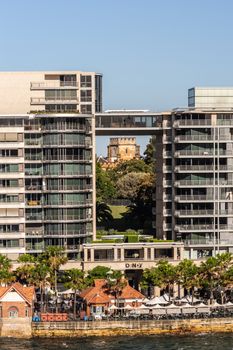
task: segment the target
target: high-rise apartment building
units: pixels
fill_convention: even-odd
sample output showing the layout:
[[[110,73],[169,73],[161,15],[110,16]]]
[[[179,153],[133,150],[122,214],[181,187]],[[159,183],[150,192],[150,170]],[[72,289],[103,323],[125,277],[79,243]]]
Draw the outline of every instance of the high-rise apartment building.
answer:
[[[197,108],[171,111],[170,115],[164,115],[161,122],[162,130],[156,137],[156,164],[157,168],[156,187],[156,232],[158,237],[185,241],[187,256],[193,258],[201,258],[205,256],[212,255],[219,251],[223,251],[233,246],[233,117],[232,110],[228,105],[220,109],[215,107],[217,101],[208,102],[208,108]],[[228,89],[229,95],[233,95],[233,90]],[[205,96],[212,94],[205,89]]]
[[[0,253],[6,253],[13,261],[22,252],[39,253],[47,246],[54,245],[64,247],[70,259],[77,258],[80,253],[80,245],[88,241],[92,236],[95,229],[95,209],[93,204],[95,187],[94,142],[94,113],[102,109],[101,75],[93,73],[71,72],[19,72],[5,73],[1,72],[0,77]]]

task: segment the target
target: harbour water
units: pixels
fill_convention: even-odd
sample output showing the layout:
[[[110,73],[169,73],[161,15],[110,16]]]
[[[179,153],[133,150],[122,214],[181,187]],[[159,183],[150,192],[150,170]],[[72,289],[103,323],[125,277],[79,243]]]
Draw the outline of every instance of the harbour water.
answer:
[[[212,334],[185,335],[179,336],[175,335],[149,336],[132,336],[102,337],[74,338],[39,338],[27,340],[20,339],[2,338],[0,340],[0,350],[71,350],[184,350],[188,349],[195,350],[195,349],[202,350],[229,350],[233,349],[233,334],[214,333]]]

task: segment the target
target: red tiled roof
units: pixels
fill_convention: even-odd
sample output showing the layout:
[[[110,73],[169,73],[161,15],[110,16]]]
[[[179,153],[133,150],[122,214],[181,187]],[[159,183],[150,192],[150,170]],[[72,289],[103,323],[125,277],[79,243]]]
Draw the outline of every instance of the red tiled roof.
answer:
[[[28,287],[24,286],[18,282],[14,283],[9,286],[5,287],[0,286],[0,301],[4,295],[8,292],[9,292],[13,289],[24,299],[30,304],[32,304],[33,299],[34,301],[35,293],[35,288],[33,287]]]
[[[100,303],[102,304],[109,303],[112,299],[116,299],[114,295],[109,293],[105,286],[107,281],[103,279],[99,279],[94,281],[94,286],[88,288],[81,292],[79,296],[85,299],[88,304],[96,304]],[[133,288],[127,283],[127,284],[123,289],[120,295],[120,299],[143,299],[144,295],[138,291]]]
[[[123,289],[121,293],[120,294],[120,298],[123,299],[143,299],[146,297],[143,294],[133,288],[128,284],[123,288]]]

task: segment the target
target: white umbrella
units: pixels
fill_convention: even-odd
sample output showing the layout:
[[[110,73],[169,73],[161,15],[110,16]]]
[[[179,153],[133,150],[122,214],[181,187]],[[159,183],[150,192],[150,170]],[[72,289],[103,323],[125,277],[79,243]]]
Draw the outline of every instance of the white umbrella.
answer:
[[[230,301],[225,304],[223,305],[226,306],[233,306],[233,302],[232,304]],[[221,306],[221,305],[220,304],[220,306]]]
[[[179,307],[174,304],[171,304],[167,306],[166,309],[167,314],[176,314],[181,312],[181,311],[180,307]]]
[[[142,303],[146,303],[145,304],[149,302],[151,300],[147,298],[144,298],[142,301]]]
[[[162,306],[157,305],[153,307],[152,310],[152,314],[155,315],[162,315],[166,314],[166,308],[163,306]]]
[[[221,307],[223,306],[215,301],[214,302],[214,303],[209,306],[212,307]],[[232,303],[232,305],[233,305],[233,304]]]
[[[191,303],[193,302],[194,303],[201,302],[201,300],[200,300],[195,297],[192,298],[191,296],[187,296],[183,297],[180,301],[182,302]]]
[[[135,309],[145,309],[143,310],[148,309],[150,309],[145,305],[141,305]]]
[[[128,310],[132,310],[134,308],[130,305],[128,304],[124,307],[123,308],[123,309]]]
[[[110,310],[114,310],[118,309],[114,304],[112,305],[107,309]]]
[[[163,304],[165,305],[169,303],[170,302],[166,301],[163,297],[156,297],[150,300],[146,303],[147,306]]]
[[[200,303],[197,307],[197,312],[200,313],[206,313],[210,312],[210,307],[207,305],[203,303]]]
[[[72,289],[67,289],[69,290],[66,290],[60,293],[63,294],[65,295],[66,294],[73,294],[76,292]]]
[[[184,314],[191,314],[196,312],[196,308],[193,306],[189,304],[186,304],[181,307],[183,315]]]

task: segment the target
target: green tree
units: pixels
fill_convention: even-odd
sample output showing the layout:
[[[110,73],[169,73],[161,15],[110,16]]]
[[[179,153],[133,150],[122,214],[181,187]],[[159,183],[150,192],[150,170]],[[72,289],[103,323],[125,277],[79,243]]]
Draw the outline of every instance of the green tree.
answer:
[[[112,212],[110,207],[106,204],[102,202],[98,202],[97,200],[96,205],[96,220],[98,225],[102,224],[106,224],[110,221],[113,220]]]
[[[180,262],[176,268],[178,283],[181,285],[190,292],[191,292],[192,300],[192,304],[194,295],[193,293],[195,287],[199,287],[200,283],[199,276],[199,270],[197,266],[193,261],[186,259],[185,259]]]
[[[24,281],[29,284],[33,284],[33,279],[31,280],[34,270],[35,261],[36,261],[35,257],[33,255],[27,254],[23,254],[19,256],[18,261],[20,264],[17,268],[15,272],[16,276],[21,280]]]
[[[96,267],[89,271],[88,272],[86,279],[88,285],[92,285],[95,279],[107,279],[110,268],[109,268],[105,266],[96,266]]]
[[[114,270],[110,270],[107,275],[106,284],[106,288],[108,289],[109,293],[113,294],[115,298],[117,307],[119,305],[118,301],[121,294],[123,290],[127,284],[127,282],[124,277],[121,271]]]
[[[116,167],[110,170],[108,170],[108,173],[114,183],[121,177],[127,174],[132,173],[151,173],[151,167],[145,163],[146,162],[142,159],[131,159],[133,160],[124,161],[120,162]]]
[[[65,252],[64,248],[56,246],[51,246],[46,248],[45,252],[42,253],[38,258],[38,262],[48,266],[50,271],[50,280],[54,287],[56,295],[57,297],[57,275],[61,266],[65,264],[68,260],[66,254],[65,256]]]
[[[206,288],[209,289],[210,293],[210,297],[211,303],[212,303],[214,296],[214,289],[218,286],[220,277],[219,274],[219,267],[218,262],[219,264],[217,257],[209,257],[206,261],[202,262],[200,266],[200,280],[201,286]]]
[[[108,172],[103,170],[98,162],[96,164],[96,200],[99,202],[104,202],[110,198],[114,198],[115,194],[115,188],[113,183],[108,173]]]
[[[201,285],[206,288],[210,290],[210,296],[211,304],[214,296],[214,291],[219,287],[220,287],[225,284],[224,279],[227,277],[229,280],[230,275],[228,271],[232,268],[232,263],[233,257],[231,253],[222,253],[224,254],[219,254],[215,257],[210,257],[205,261],[201,263],[200,268],[200,275]]]
[[[149,142],[146,147],[146,149],[143,154],[144,156],[144,160],[146,164],[152,166],[152,170],[154,168],[155,164],[155,145],[153,141],[153,138],[150,138]]]
[[[152,269],[147,269],[144,271],[141,286],[145,288],[151,285],[159,287],[163,289],[168,289],[169,297],[169,301],[171,296],[171,291],[175,282],[177,282],[177,275],[176,268],[166,260],[161,260],[157,263],[156,267],[150,268]]]
[[[0,254],[0,284],[2,284],[6,285],[12,282],[15,278],[13,274],[11,268],[12,270],[12,265],[10,260],[4,255]]]
[[[131,172],[122,176],[117,180],[116,185],[118,196],[119,198],[130,199],[131,201],[135,201],[136,200],[141,189],[144,186],[150,181],[150,174],[146,173],[138,172]]]
[[[65,282],[64,284],[66,288],[71,288],[74,292],[74,306],[73,311],[74,317],[76,320],[76,305],[77,293],[79,292],[87,286],[86,280],[84,276],[84,272],[78,269],[74,268],[65,272]]]
[[[50,277],[50,269],[48,265],[37,261],[32,270],[32,272],[31,276],[29,280],[31,284],[33,284],[37,289],[38,287],[40,291],[41,301],[42,311],[46,311],[45,305],[44,301],[45,289],[49,281]]]

